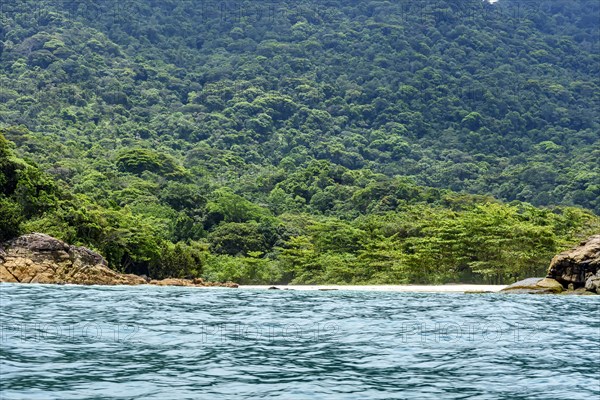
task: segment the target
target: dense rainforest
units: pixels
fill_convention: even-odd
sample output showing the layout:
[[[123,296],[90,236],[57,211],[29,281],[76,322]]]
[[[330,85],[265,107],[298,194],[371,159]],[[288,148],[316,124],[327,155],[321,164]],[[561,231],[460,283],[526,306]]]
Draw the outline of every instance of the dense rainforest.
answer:
[[[553,254],[600,228],[600,86],[599,3],[594,0],[559,0],[532,2],[505,0],[360,1],[356,0],[245,2],[186,0],[129,0],[119,1],[14,0],[0,3],[0,241],[33,230],[98,250],[115,269],[158,278],[200,276],[206,279],[244,283],[387,283],[506,282],[543,272]]]

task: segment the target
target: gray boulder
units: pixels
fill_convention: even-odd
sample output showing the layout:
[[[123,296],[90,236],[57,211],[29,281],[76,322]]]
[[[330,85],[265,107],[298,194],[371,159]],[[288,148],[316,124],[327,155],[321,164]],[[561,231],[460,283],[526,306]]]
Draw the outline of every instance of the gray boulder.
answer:
[[[564,290],[563,286],[556,280],[549,278],[529,278],[519,281],[501,290],[501,292],[505,292],[519,294],[557,294],[563,292]]]

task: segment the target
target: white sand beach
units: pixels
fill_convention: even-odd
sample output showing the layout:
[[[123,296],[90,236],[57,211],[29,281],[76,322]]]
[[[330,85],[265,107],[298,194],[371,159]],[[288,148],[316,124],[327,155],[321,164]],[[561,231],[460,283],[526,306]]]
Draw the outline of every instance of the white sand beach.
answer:
[[[506,285],[486,285],[464,284],[450,284],[448,285],[240,285],[238,289],[262,289],[266,290],[273,287],[283,290],[292,290],[315,291],[319,290],[323,291],[332,290],[361,291],[376,291],[399,292],[419,292],[442,293],[484,292],[497,292],[506,287]]]

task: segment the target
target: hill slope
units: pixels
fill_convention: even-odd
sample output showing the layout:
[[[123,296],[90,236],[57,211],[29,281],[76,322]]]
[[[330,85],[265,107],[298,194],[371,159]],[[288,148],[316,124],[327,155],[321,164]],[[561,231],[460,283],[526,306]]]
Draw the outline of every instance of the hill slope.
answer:
[[[594,225],[596,216],[577,209],[542,210],[523,204],[504,205],[488,197],[459,195],[446,189],[533,203],[538,206],[576,205],[600,212],[600,140],[598,132],[598,4],[594,1],[555,1],[542,4],[502,1],[492,4],[478,0],[411,2],[350,1],[250,3],[186,1],[65,2],[20,0],[2,4],[0,39],[0,124],[20,155],[38,164],[60,191],[47,209],[32,207],[21,230],[40,229],[69,241],[93,245],[123,269],[160,275],[157,266],[210,264],[214,279],[281,280],[343,282],[506,279],[524,273],[522,268],[540,268],[550,254]],[[8,187],[1,200],[26,206],[28,201]],[[531,248],[518,247],[525,237],[531,239]],[[441,263],[445,272],[426,270]],[[177,253],[186,253],[186,260],[176,260]],[[535,262],[525,253],[541,255]],[[174,258],[160,261],[161,252]],[[515,248],[503,244],[512,237]]]

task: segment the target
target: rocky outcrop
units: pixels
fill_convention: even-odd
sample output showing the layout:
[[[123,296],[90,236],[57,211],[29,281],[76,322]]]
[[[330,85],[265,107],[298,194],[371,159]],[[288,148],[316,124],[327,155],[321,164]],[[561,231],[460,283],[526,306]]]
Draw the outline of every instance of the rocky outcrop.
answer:
[[[0,253],[0,282],[38,283],[120,285],[125,284],[134,285],[146,283],[144,279],[134,275],[120,274],[108,268],[107,264],[102,256],[84,247],[72,246],[45,234],[34,233],[17,238],[3,244]]]
[[[554,279],[561,283],[564,287],[568,287],[571,283],[575,289],[585,287],[588,279],[595,276],[600,269],[600,235],[596,235],[580,243],[577,247],[559,254],[552,259],[548,272],[547,277]]]
[[[595,292],[600,295],[600,269],[595,275],[591,276],[588,277],[585,284],[585,289],[588,291]]]
[[[56,284],[109,285],[139,285],[149,283],[142,277],[130,274],[120,274],[108,268],[106,260],[98,254],[84,247],[73,246],[45,234],[33,233],[0,244],[0,282]],[[238,287],[233,283],[206,283],[200,279],[189,280],[179,279],[166,279],[161,281],[150,281],[150,284],[165,286],[215,286]]]
[[[528,278],[521,281],[519,281],[501,290],[504,292],[531,294],[555,294],[563,292],[564,288],[560,283],[553,279],[547,278]]]
[[[503,289],[502,292],[517,293],[552,294],[600,294],[600,235],[595,235],[584,241],[572,249],[556,255],[551,261],[546,278],[529,278],[515,283]]]

